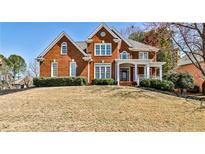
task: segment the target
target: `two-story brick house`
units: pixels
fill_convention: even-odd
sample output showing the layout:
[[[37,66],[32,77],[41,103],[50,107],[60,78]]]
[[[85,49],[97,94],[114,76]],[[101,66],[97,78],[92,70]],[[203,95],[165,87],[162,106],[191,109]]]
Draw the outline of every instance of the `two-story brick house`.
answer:
[[[88,82],[91,83],[93,79],[98,78],[112,78],[116,80],[118,84],[128,84],[139,83],[139,81],[145,78],[153,78],[162,79],[162,66],[165,62],[156,62],[156,56],[158,49],[154,47],[125,38],[114,28],[110,28],[105,24],[103,23],[88,37],[86,41],[76,42],[71,39],[64,31],[36,58],[39,62],[40,66],[40,77],[58,77],[67,76],[69,77],[84,76],[88,78]]]

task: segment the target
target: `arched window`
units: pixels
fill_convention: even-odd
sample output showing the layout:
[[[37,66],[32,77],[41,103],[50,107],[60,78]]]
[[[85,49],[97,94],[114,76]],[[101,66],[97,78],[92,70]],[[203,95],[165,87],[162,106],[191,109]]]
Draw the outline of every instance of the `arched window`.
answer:
[[[66,53],[67,55],[67,49],[68,51],[67,47],[67,43],[65,42],[64,41],[61,45],[61,54],[65,55]]]
[[[120,59],[129,59],[129,53],[128,53],[125,51],[124,51],[120,53]]]

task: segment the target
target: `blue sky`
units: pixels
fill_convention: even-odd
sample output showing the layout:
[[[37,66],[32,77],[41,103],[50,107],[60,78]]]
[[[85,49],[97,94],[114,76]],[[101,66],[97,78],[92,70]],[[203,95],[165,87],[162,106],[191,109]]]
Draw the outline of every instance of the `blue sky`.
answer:
[[[57,35],[63,31],[64,31],[75,41],[82,41],[86,39],[95,29],[100,23],[92,22],[84,23],[86,22],[74,22],[60,22],[62,23],[56,22],[43,23],[33,22],[29,22],[25,23],[23,22],[15,23],[9,22],[11,23],[1,23],[0,21],[0,54],[2,54],[7,57],[12,54],[15,54],[20,55],[28,62],[32,61],[35,58],[53,41]],[[117,28],[119,31],[124,28],[128,26],[134,25],[137,26],[142,26],[142,23],[116,22],[110,22],[105,24],[109,25],[108,26]]]

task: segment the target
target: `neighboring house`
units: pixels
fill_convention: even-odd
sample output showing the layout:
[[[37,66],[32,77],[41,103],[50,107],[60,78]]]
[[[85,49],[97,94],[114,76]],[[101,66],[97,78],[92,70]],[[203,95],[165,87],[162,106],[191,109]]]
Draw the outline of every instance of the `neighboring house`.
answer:
[[[200,87],[200,90],[203,82],[204,82],[204,79],[201,73],[194,65],[188,57],[189,56],[184,55],[179,61],[179,63],[176,69],[177,72],[183,72],[192,74],[194,78],[194,83]],[[203,61],[202,57],[197,54],[201,54],[198,52],[197,51],[195,56],[197,60],[197,61],[201,62],[201,66],[205,69],[205,63]],[[190,58],[195,62],[195,61],[192,55],[190,54],[189,53]]]
[[[41,53],[37,58],[40,64],[40,77],[60,77],[67,76],[69,77],[84,76],[88,78],[88,82],[91,83],[93,79],[98,78],[112,78],[116,80],[118,84],[130,84],[139,83],[139,81],[145,78],[153,78],[162,80],[162,66],[166,62],[157,62],[156,59],[157,48],[125,38],[114,28],[110,28],[105,24],[103,23],[88,37],[86,41],[76,42],[71,39],[64,31]]]

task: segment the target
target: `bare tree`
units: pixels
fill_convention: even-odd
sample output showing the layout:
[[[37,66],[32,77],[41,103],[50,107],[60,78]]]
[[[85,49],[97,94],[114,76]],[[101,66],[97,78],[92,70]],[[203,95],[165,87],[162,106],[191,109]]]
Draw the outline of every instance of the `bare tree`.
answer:
[[[12,86],[13,81],[14,82],[11,71],[10,67],[6,64],[6,62],[3,57],[0,57],[0,89],[9,88],[9,90]]]
[[[150,23],[146,26],[150,29],[155,29],[161,27],[165,27],[169,29],[171,37],[175,44],[183,54],[187,56],[191,62],[201,73],[204,79],[205,77],[205,67],[204,69],[203,64],[205,61],[205,23]]]
[[[205,76],[205,70],[203,67],[202,61],[203,62],[205,62],[205,23],[171,23],[169,27],[172,31],[172,35],[171,35],[173,40],[179,48],[189,59],[194,65],[199,71],[200,69],[200,71],[204,78]]]
[[[35,60],[29,63],[29,68],[28,69],[30,70],[28,70],[30,74],[30,76],[37,77],[39,76],[39,69],[38,62]]]
[[[129,26],[125,28],[120,30],[120,32],[124,37],[128,38],[132,33],[139,32],[143,32],[142,26],[141,28],[137,26],[132,25],[130,26]]]

